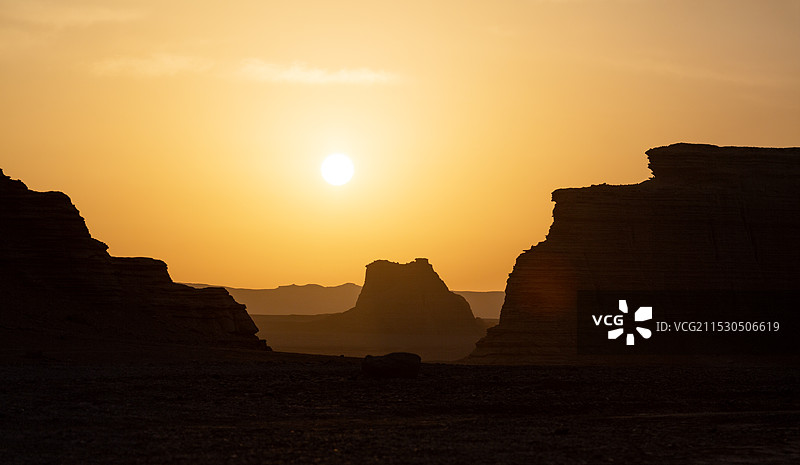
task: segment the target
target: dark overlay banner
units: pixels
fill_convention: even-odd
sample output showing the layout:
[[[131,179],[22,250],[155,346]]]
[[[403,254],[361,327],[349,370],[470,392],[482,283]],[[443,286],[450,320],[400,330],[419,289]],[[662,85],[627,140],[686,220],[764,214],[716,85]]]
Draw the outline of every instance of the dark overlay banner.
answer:
[[[582,291],[578,292],[577,327],[578,355],[600,354],[619,355],[629,354],[664,355],[800,355],[800,339],[800,291],[715,291]]]

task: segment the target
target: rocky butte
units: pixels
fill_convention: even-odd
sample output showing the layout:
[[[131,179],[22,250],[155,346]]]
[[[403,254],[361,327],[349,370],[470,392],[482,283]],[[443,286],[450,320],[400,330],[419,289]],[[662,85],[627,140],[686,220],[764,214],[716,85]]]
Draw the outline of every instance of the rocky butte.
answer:
[[[383,260],[377,260],[367,265],[364,284],[353,308],[341,313],[313,315],[253,315],[254,320],[264,328],[262,332],[276,350],[317,354],[357,356],[384,354],[392,352],[410,352],[420,355],[425,361],[450,361],[462,359],[470,353],[475,343],[485,332],[486,323],[475,318],[465,298],[449,290],[427,259],[419,258],[412,262],[404,264]]]
[[[67,195],[59,192],[37,192],[29,190],[23,182],[9,178],[0,171],[0,333],[7,349],[12,345],[27,349],[46,348],[62,340],[91,340],[99,351],[105,342],[132,341],[139,343],[171,343],[208,347],[214,346],[265,349],[267,344],[255,336],[257,328],[245,310],[245,306],[237,303],[223,288],[196,289],[172,282],[164,262],[149,258],[123,258],[110,256],[104,243],[92,238],[83,219]]]
[[[384,260],[378,260],[367,265],[364,284],[355,306],[346,312],[333,315],[328,319],[328,324],[351,331],[358,330],[382,333],[457,334],[481,332],[479,327],[468,303],[465,298],[449,290],[427,259],[418,257],[414,262],[402,264]]]
[[[800,287],[800,148],[770,148],[724,147],[683,143],[647,150],[652,178],[635,185],[598,185],[553,191],[553,222],[545,240],[520,255],[508,279],[499,325],[489,329],[486,336],[478,342],[469,360],[476,363],[520,363],[573,360],[576,353],[576,313],[578,291],[771,291],[798,291]],[[702,316],[703,308],[697,308],[694,317]]]

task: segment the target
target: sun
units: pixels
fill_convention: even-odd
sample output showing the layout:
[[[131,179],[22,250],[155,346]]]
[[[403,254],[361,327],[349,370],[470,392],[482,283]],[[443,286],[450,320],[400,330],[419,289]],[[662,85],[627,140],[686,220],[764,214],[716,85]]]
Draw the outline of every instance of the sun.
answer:
[[[321,172],[322,176],[329,184],[338,186],[345,184],[350,181],[354,173],[354,167],[353,163],[349,157],[340,153],[334,153],[325,158],[321,166]]]

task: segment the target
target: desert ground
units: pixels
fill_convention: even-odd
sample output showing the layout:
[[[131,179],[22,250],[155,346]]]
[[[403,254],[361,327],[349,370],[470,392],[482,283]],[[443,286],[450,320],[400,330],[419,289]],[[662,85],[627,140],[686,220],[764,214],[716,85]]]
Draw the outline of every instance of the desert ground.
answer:
[[[325,325],[324,319],[330,315],[250,315],[260,330],[257,337],[267,340],[276,351],[323,355],[343,355],[353,357],[363,357],[368,354],[385,353],[403,351],[416,353],[422,357],[423,361],[434,362],[449,362],[465,358],[475,349],[475,342],[483,333],[470,334],[461,333],[449,334],[442,331],[438,333],[400,333],[392,334],[373,332],[338,332]],[[496,325],[499,319],[476,319],[484,329]]]
[[[290,464],[334,463],[338,464],[583,463],[800,463],[800,370],[796,363],[775,363],[675,366],[476,366],[453,364],[424,364],[416,379],[372,379],[362,375],[358,358],[230,351],[212,356],[197,351],[168,352],[156,347],[142,354],[116,349],[120,355],[52,352],[4,353],[0,365],[0,455],[4,464],[165,463],[188,464],[261,463]]]

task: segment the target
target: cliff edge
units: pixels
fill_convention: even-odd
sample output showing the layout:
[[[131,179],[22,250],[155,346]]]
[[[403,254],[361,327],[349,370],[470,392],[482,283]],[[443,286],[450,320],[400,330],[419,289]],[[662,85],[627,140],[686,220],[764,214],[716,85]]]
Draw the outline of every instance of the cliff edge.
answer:
[[[92,238],[83,219],[67,195],[59,192],[38,192],[29,190],[23,182],[11,179],[0,170],[0,322],[0,328],[8,337],[2,338],[8,344],[24,346],[28,350],[46,346],[48,338],[96,340],[100,351],[103,341],[127,341],[263,349],[267,345],[255,336],[257,328],[245,310],[245,306],[238,303],[222,288],[196,289],[172,282],[164,262],[148,258],[122,258],[109,256],[106,244]]]
[[[577,352],[576,318],[579,292],[654,291],[798,291],[800,285],[800,148],[723,147],[682,143],[647,150],[652,178],[635,185],[599,185],[553,191],[553,222],[545,241],[520,254],[507,281],[506,296],[498,326],[489,329],[486,336],[478,342],[468,361],[478,363],[572,362]]]

